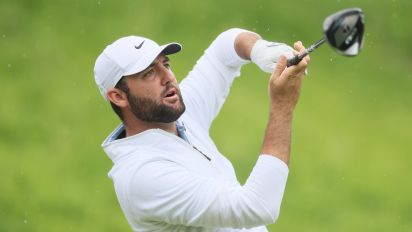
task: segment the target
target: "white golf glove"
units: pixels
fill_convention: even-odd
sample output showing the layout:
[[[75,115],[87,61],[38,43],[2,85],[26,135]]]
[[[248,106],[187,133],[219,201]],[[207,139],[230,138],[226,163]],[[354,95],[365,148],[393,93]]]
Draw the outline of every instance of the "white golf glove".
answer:
[[[256,42],[252,48],[251,53],[251,61],[257,65],[263,71],[271,74],[274,70],[279,57],[283,54],[289,59],[295,56],[293,53],[294,49],[287,45],[282,43],[272,42],[261,39]]]

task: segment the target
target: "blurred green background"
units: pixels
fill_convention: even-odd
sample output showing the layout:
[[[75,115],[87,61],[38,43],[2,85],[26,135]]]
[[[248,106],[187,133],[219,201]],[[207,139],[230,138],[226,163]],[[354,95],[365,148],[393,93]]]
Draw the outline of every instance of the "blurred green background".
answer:
[[[161,43],[179,41],[185,47],[182,52],[171,57],[174,72],[179,79],[185,76],[208,45],[221,32],[232,27],[239,27],[259,32],[265,39],[290,43],[300,39],[307,45],[321,38],[323,18],[336,11],[348,7],[362,7],[366,16],[365,50],[356,58],[341,57],[325,45],[311,55],[312,61],[294,117],[292,153],[289,180],[285,194],[280,217],[277,223],[268,227],[272,231],[412,231],[412,97],[411,93],[412,77],[412,0],[375,1],[371,0],[299,1],[238,0],[180,1],[101,0],[97,1],[75,0],[56,1],[36,0],[0,0],[0,84],[1,88],[0,127],[0,231],[43,231],[131,231],[118,205],[111,180],[106,176],[112,164],[100,147],[101,142],[119,122],[107,103],[102,99],[94,83],[93,68],[95,60],[105,46],[120,37],[132,34],[147,36]],[[267,85],[268,76],[252,64],[242,68],[242,77],[235,82],[230,95],[211,131],[219,148],[234,164],[239,180],[243,183],[253,167],[260,148],[268,112]]]

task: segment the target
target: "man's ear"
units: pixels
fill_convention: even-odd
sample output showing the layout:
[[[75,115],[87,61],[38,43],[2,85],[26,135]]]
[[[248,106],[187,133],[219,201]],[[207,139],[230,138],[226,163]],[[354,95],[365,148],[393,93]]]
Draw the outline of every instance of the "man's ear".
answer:
[[[109,101],[121,108],[128,106],[128,102],[126,93],[118,89],[114,88],[110,88],[107,92],[107,97]]]

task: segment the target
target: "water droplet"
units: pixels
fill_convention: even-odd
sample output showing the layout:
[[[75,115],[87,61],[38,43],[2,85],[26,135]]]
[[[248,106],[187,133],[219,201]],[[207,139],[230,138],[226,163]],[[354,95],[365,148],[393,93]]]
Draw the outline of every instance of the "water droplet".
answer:
[[[96,3],[99,5],[101,5],[101,2],[99,1]]]
[[[341,177],[341,180],[344,181],[345,179],[345,177]]]
[[[330,62],[334,61],[333,60],[333,58],[330,58]]]
[[[5,38],[7,36],[4,34],[3,33],[2,38]]]
[[[29,223],[28,222],[26,219],[22,222],[25,224]]]
[[[12,65],[11,64],[7,64],[7,67],[10,68],[11,68]]]

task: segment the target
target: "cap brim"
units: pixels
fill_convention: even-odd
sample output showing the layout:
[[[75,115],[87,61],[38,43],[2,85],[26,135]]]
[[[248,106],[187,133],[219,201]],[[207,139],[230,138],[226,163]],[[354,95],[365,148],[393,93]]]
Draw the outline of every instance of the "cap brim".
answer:
[[[182,46],[178,43],[168,43],[170,44],[163,45],[160,47],[164,49],[161,52],[162,54],[169,55],[179,52],[182,48]]]
[[[182,46],[178,43],[170,43],[161,46],[157,49],[152,52],[142,59],[142,62],[139,62],[134,65],[126,72],[122,75],[125,76],[132,75],[140,72],[144,70],[151,65],[153,61],[161,54],[169,55],[174,54],[178,52],[182,49]]]

